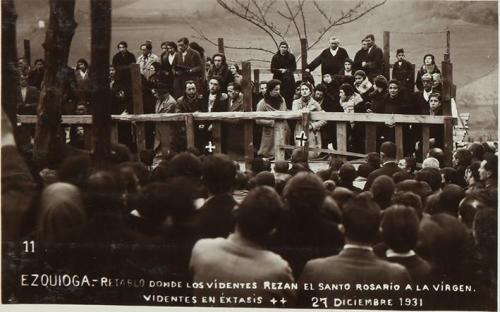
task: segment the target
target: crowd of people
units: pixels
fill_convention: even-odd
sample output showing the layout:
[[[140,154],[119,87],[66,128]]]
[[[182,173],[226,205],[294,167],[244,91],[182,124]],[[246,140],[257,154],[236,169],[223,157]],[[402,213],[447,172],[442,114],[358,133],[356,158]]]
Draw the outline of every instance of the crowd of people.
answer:
[[[379,153],[370,153],[359,167],[334,157],[330,161],[328,169],[312,172],[302,149],[293,150],[290,163],[278,160],[273,166],[267,158],[255,157],[248,172],[223,154],[205,155],[196,150],[165,155],[154,169],[135,159],[125,145],[113,146],[114,159],[108,164],[94,164],[89,154],[68,156],[57,166],[39,171],[24,162],[17,149],[8,120],[2,120],[2,176],[3,302],[145,304],[142,295],[163,293],[176,300],[156,304],[187,305],[204,305],[196,299],[208,295],[248,299],[227,304],[215,303],[211,305],[256,306],[272,306],[272,297],[284,298],[285,307],[312,307],[311,298],[321,296],[321,290],[265,289],[263,282],[316,284],[431,285],[467,285],[474,292],[432,291],[417,294],[427,309],[496,309],[497,251],[497,151],[487,144],[475,143],[454,153],[452,167],[443,167],[442,153],[433,149],[418,170],[414,158],[396,159],[396,146],[390,141],[382,142]],[[100,280],[95,286],[61,285],[62,274]],[[351,298],[373,298],[375,293],[351,290],[327,291],[324,295]],[[223,288],[192,287],[212,282],[257,286]],[[33,280],[33,274],[48,274],[45,286],[24,287]],[[160,281],[160,286],[139,287],[141,282]],[[398,292],[385,291],[378,294],[383,297],[397,296]],[[182,287],[164,286],[168,282],[182,283]]]
[[[442,115],[440,71],[432,54],[426,54],[416,76],[411,63],[406,60],[404,50],[398,49],[392,72],[392,78],[383,76],[383,52],[375,43],[375,35],[369,34],[361,42],[361,47],[352,60],[346,50],[340,46],[340,40],[333,35],[329,40],[329,47],[323,51],[306,67],[302,82],[295,79],[296,61],[287,42],[281,42],[270,64],[273,80],[261,81],[253,87],[252,111],[323,111],[328,112]],[[129,51],[127,42],[122,41],[117,44],[118,52],[113,56],[110,68],[110,88],[112,95],[112,114],[134,114],[130,65],[139,64],[142,82],[143,113],[172,113],[244,111],[242,85],[253,82],[244,81],[237,64],[228,64],[224,54],[216,53],[211,57],[207,57],[202,47],[184,37],[176,41],[166,41],[160,45],[162,52],[159,56],[153,53],[153,42],[147,41],[140,45],[141,54],[137,57]],[[90,87],[88,71],[90,66],[85,59],[79,59],[74,69],[67,66],[64,73],[62,114],[89,114],[91,110]],[[18,114],[34,114],[43,82],[44,60],[36,60],[32,69],[21,57],[20,63],[22,99],[18,110]],[[267,158],[274,158],[274,121],[257,120],[254,132],[255,154]],[[314,138],[310,143],[311,147],[337,148],[335,122],[313,122],[309,126]],[[404,126],[404,156],[415,156],[421,162],[422,141],[421,127],[417,124]],[[362,124],[352,122],[348,126],[348,151],[365,153],[365,132]],[[162,147],[158,144],[162,131],[149,122],[145,126],[146,147],[155,153],[155,167],[161,159]],[[125,123],[119,123],[118,140],[135,152],[136,145],[134,127]],[[203,123],[196,126],[196,147],[202,151],[211,139],[211,124]],[[386,123],[377,126],[377,147],[384,141],[394,141],[394,124]],[[443,128],[439,125],[433,125],[430,130],[430,147],[443,148]],[[68,132],[68,142],[74,147],[83,148],[85,144],[82,130],[75,126]],[[165,148],[177,152],[186,150],[185,129],[181,127],[176,133],[172,146]],[[293,142],[302,128],[289,121],[285,142]],[[224,140],[222,151],[242,150],[241,143]],[[310,72],[321,66],[322,80],[316,85]],[[31,147],[28,134],[21,148],[29,153]],[[327,159],[325,153],[311,155]],[[34,137],[34,129],[25,131]],[[227,131],[223,128],[223,138]],[[227,127],[232,131],[236,128]]]

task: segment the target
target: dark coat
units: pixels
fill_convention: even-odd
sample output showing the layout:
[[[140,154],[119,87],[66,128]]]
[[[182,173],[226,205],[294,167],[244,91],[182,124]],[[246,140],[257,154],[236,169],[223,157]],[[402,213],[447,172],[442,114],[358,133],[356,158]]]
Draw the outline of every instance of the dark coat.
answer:
[[[127,66],[131,64],[136,64],[136,60],[135,55],[128,51],[125,51],[125,53],[118,52],[118,53],[114,55],[112,61],[112,65],[115,67],[120,67]]]
[[[288,52],[284,55],[278,52],[272,58],[270,67],[273,74],[273,79],[277,79],[282,82],[281,87],[281,94],[285,99],[287,103],[287,108],[291,110],[291,107],[295,90],[295,83],[294,72],[296,69],[296,60],[294,55]],[[286,73],[281,73],[280,69],[286,69]]]
[[[169,89],[171,93],[173,89],[174,78],[173,69],[173,63],[170,63],[168,59],[168,54],[169,53],[165,52],[161,54],[160,59],[161,67],[164,74],[166,78],[166,82],[168,89]]]
[[[204,65],[203,61],[199,53],[191,48],[187,48],[186,53],[187,53],[183,62],[182,52],[176,52],[173,62],[174,78],[174,97],[177,98],[183,95],[184,91],[184,85],[187,80],[194,80],[197,86],[197,90],[203,90],[202,81],[203,77]]]
[[[321,69],[322,75],[329,73],[333,76],[343,68],[345,59],[349,58],[347,51],[343,47],[338,47],[337,55],[333,56],[330,51],[330,48],[323,50],[320,55],[313,60],[313,61],[306,67],[312,71],[320,65],[321,65]]]
[[[422,77],[424,74],[428,73],[432,75],[432,74],[437,73],[441,73],[437,65],[435,65],[433,70],[429,72],[425,67],[426,66],[423,66],[418,70],[416,80],[416,86],[420,91],[423,90]]]
[[[366,107],[371,109],[373,113],[383,113],[385,112],[385,108],[384,106],[386,97],[388,96],[387,90],[386,90],[382,92],[378,92],[377,90],[373,90],[368,96],[367,102],[371,103]]]
[[[33,70],[29,72],[28,79],[28,84],[35,87],[39,90],[41,90],[42,80],[43,82],[44,76],[44,70]]]
[[[354,62],[353,66],[353,70],[355,71],[358,70],[364,70],[364,68],[362,66],[362,62],[367,62],[368,55],[368,51],[363,49],[360,49],[355,55],[353,62]]]
[[[375,44],[367,51],[366,60],[365,58],[366,64],[366,66],[362,68],[365,72],[368,77],[369,77],[372,81],[375,76],[383,74],[383,53],[382,49]]]
[[[20,104],[17,109],[18,114],[35,115],[36,115],[36,112],[40,96],[40,92],[36,87],[30,86],[28,85],[27,87],[25,99],[23,101],[22,96],[21,92],[20,94],[21,98],[19,102]]]
[[[208,199],[205,203],[195,214],[193,224],[199,238],[204,238],[227,237],[234,230],[235,224],[235,220],[233,214],[233,210],[237,204],[233,197],[229,194],[222,194],[220,195],[216,195]]]
[[[396,79],[397,80],[402,84],[409,90],[413,91],[414,83],[413,85],[414,77],[414,71],[411,63],[405,60],[401,60],[401,66],[398,61],[394,63],[393,68],[392,75],[392,79]]]
[[[397,163],[395,161],[393,162],[389,162],[385,164],[380,168],[372,172],[368,175],[367,181],[364,187],[364,190],[367,191],[369,190],[373,182],[377,177],[385,175],[386,176],[392,177],[394,173],[403,171],[402,169],[398,167]]]
[[[388,92],[384,100],[384,111],[381,113],[390,114],[414,114],[418,111],[413,107],[411,99],[405,92],[400,92],[393,98],[391,98]]]

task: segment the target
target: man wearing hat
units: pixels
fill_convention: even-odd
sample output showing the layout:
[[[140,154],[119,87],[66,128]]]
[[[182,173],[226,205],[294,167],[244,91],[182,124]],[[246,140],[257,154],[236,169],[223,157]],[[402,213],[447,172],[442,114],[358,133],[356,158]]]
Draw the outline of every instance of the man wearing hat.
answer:
[[[404,49],[401,48],[396,51],[397,62],[394,63],[393,68],[392,74],[392,78],[398,80],[406,88],[410,91],[413,91],[414,71],[411,63],[405,60],[405,54]]]
[[[322,51],[320,55],[313,60],[306,68],[306,72],[312,71],[321,65],[321,69],[322,75],[329,74],[332,76],[336,74],[343,69],[344,61],[349,57],[347,51],[343,48],[339,46],[340,42],[335,36],[332,36],[329,41],[330,47]]]

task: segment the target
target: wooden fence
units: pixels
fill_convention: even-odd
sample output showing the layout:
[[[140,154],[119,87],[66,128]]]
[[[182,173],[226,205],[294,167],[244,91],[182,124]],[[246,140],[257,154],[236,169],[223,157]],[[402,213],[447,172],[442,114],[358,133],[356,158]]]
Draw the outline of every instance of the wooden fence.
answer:
[[[221,123],[228,121],[237,122],[244,127],[243,137],[245,162],[248,168],[254,156],[253,135],[254,120],[274,120],[275,144],[275,160],[285,160],[285,150],[297,147],[285,144],[286,124],[289,119],[306,124],[311,120],[323,120],[336,122],[337,132],[337,150],[309,148],[307,143],[302,147],[306,150],[320,151],[338,155],[343,158],[347,156],[362,157],[366,155],[349,152],[347,148],[347,128],[350,121],[365,124],[365,149],[367,153],[376,151],[376,126],[380,123],[390,123],[395,124],[395,143],[397,147],[397,158],[403,157],[403,125],[408,124],[418,124],[422,126],[423,147],[422,152],[424,156],[428,153],[429,141],[429,126],[437,124],[444,126],[444,149],[446,157],[445,164],[450,166],[453,147],[453,126],[456,121],[456,117],[448,116],[410,115],[390,114],[358,113],[338,113],[316,112],[307,113],[290,111],[278,111],[274,112],[234,112],[200,113],[149,114],[135,115],[112,115],[112,142],[118,142],[118,122],[129,122],[139,125],[145,122],[154,122],[155,126],[172,135],[162,136],[161,145],[165,153],[170,148],[175,129],[180,121],[185,124],[186,132],[187,148],[195,147],[195,122],[212,122],[212,142],[215,147],[214,152],[221,152],[222,135],[221,130]],[[88,115],[67,115],[62,117],[62,125],[82,125],[87,136],[86,144],[92,145],[91,138],[88,138],[91,132],[92,116]],[[36,115],[18,115],[18,122],[26,124],[36,123]],[[143,149],[143,145],[140,141],[142,134],[136,131],[136,136],[139,151]],[[309,137],[309,132],[305,135]]]

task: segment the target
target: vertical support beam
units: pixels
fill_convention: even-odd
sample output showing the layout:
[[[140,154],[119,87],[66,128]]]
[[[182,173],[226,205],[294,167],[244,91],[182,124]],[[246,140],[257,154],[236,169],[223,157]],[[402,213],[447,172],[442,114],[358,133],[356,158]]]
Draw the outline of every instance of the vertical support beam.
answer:
[[[222,38],[218,38],[218,52],[224,54],[224,39]]]
[[[132,87],[132,91],[133,111],[134,114],[144,114],[143,104],[142,83],[142,78],[140,73],[140,69],[138,64],[131,64],[130,66]],[[136,136],[137,152],[143,151],[146,147],[145,136],[145,128],[144,123],[136,123]]]
[[[372,152],[376,152],[376,133],[377,127],[375,123],[365,123],[365,152],[368,153]]]
[[[451,62],[447,61],[443,61],[442,64],[442,93],[441,91],[443,110],[443,115],[447,116],[451,116],[451,99],[452,95],[453,77],[453,66]]]
[[[444,124],[444,158],[445,166],[452,166],[452,162],[453,142],[453,118],[451,117],[445,117]]]
[[[254,80],[254,84],[256,87],[258,92],[258,89],[260,81],[260,70],[258,69],[254,69],[253,72],[254,77],[253,82]]]
[[[347,150],[347,122],[340,122],[340,121],[336,123],[337,131],[337,150],[340,152],[346,152]],[[346,156],[340,156],[340,159],[342,159],[346,160]]]
[[[390,32],[388,31],[384,31],[383,34],[383,57],[384,69],[383,73],[385,77],[389,80],[390,78]]]
[[[285,160],[285,150],[279,147],[285,145],[285,142],[287,134],[287,124],[286,120],[275,120],[274,123],[274,145],[275,161],[278,161]]]
[[[254,154],[253,133],[253,120],[248,120],[244,121],[244,144],[245,165],[245,169],[248,171],[252,169],[251,164],[254,158]]]
[[[306,158],[308,161],[309,151],[309,143],[311,139],[309,128],[309,126],[311,119],[310,112],[303,112],[302,115],[302,128],[307,138],[307,139],[304,143],[303,147],[303,151]]]
[[[155,125],[157,130],[160,134],[160,139],[162,155],[167,155],[170,153],[170,149],[174,133],[173,128],[173,124],[168,122],[160,122]]]
[[[214,153],[221,153],[222,149],[221,148],[222,141],[221,143],[221,123],[217,121],[213,121],[211,125],[212,125],[212,142],[214,146],[215,144],[215,149]]]
[[[399,159],[403,158],[403,126],[400,124],[396,124],[395,129],[395,136],[396,154],[396,158]]]
[[[119,143],[118,136],[118,121],[114,120],[116,121],[112,122],[111,129],[111,144],[117,144]]]
[[[186,114],[185,121],[186,132],[187,142],[187,148],[190,149],[195,147],[195,141],[194,126],[193,115],[191,114],[187,115]]]
[[[305,70],[307,66],[307,51],[308,43],[306,38],[302,38],[300,39],[301,47],[301,64],[302,76],[302,80],[304,80],[304,76]]]
[[[429,125],[425,124],[423,124],[422,127],[422,159],[425,159],[429,151],[429,147],[430,131]]]
[[[415,90],[415,79],[416,67],[414,63],[412,63],[412,72],[411,79],[412,85],[411,92],[414,92]]]
[[[27,64],[31,66],[32,65],[31,60],[31,53],[30,44],[30,40],[26,39],[24,39],[24,59],[26,60]]]
[[[84,145],[85,149],[92,150],[93,145],[92,132],[92,125],[90,124],[85,124],[81,126],[83,128],[84,132]]]
[[[450,50],[451,44],[450,46],[451,40],[451,35],[450,30],[447,30],[446,33],[446,48],[445,61],[450,61],[451,59]]]
[[[14,0],[3,0],[1,3],[1,20],[2,26],[1,47],[1,58],[2,65],[1,74],[3,78],[1,85],[1,104],[3,111],[7,116],[11,122],[14,134],[17,134],[17,120],[16,115],[21,93],[19,83],[19,73],[17,69],[16,23],[17,17]],[[9,79],[5,79],[5,77],[9,77]]]

